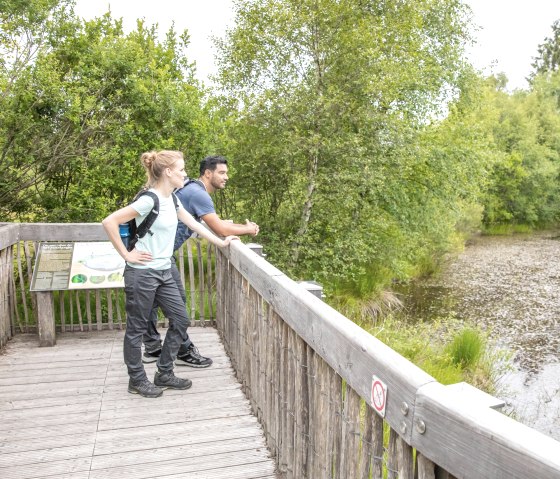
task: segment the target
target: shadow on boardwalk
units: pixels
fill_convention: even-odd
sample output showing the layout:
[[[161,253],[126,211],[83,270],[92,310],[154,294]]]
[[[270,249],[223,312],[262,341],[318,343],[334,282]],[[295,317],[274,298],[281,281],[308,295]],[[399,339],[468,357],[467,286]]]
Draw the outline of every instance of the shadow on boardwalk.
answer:
[[[274,465],[265,444],[262,430],[240,388],[216,331],[211,328],[191,328],[192,337],[202,353],[215,359],[212,368],[197,370],[186,367],[176,367],[176,375],[192,379],[194,385],[187,391],[164,391],[162,398],[148,399],[127,393],[128,376],[122,358],[122,331],[58,334],[56,347],[39,349],[36,335],[17,335],[7,346],[0,357],[0,478],[7,479],[54,478],[59,479],[134,479],[162,477],[169,479],[206,478],[210,479],[275,478]],[[149,377],[153,379],[155,363],[145,366]]]

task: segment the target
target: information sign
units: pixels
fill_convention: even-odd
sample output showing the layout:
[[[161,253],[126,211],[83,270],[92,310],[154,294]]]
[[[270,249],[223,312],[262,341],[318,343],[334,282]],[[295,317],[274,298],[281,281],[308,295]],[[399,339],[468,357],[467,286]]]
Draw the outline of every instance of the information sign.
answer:
[[[46,291],[76,289],[113,288],[124,286],[123,275],[125,263],[110,242],[80,242],[76,243],[40,243],[38,249],[31,285],[31,291]]]

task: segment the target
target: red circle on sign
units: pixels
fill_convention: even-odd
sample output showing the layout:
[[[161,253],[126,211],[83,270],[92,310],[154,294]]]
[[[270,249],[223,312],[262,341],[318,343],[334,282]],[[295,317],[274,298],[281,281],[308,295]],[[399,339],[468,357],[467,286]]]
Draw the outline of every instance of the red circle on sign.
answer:
[[[374,381],[372,384],[372,399],[373,405],[377,411],[383,411],[385,404],[385,392],[382,383],[379,381]]]

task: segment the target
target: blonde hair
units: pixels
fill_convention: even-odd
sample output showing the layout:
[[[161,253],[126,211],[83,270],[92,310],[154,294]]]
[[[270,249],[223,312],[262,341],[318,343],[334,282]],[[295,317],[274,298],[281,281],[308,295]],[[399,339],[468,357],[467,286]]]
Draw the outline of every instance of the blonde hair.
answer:
[[[153,150],[142,154],[140,160],[146,171],[147,179],[146,188],[153,187],[160,180],[165,169],[172,166],[175,162],[183,158],[182,151],[166,150],[157,151]]]

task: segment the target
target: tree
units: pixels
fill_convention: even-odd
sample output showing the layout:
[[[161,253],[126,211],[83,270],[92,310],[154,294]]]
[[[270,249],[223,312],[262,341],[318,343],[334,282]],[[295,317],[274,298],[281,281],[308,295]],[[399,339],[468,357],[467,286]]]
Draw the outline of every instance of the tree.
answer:
[[[426,231],[454,221],[443,212],[437,225],[432,225],[421,206],[430,202],[423,193],[446,181],[446,170],[441,170],[422,153],[421,133],[428,127],[429,119],[440,113],[443,99],[456,95],[463,66],[462,46],[468,39],[466,11],[460,1],[444,0],[372,2],[323,0],[238,0],[236,25],[220,45],[220,81],[234,119],[228,130],[229,141],[226,146],[235,166],[235,194],[241,208],[258,219],[271,258],[292,274],[356,285],[365,277],[383,276],[383,280],[409,274],[421,255],[430,249],[425,245]],[[457,195],[446,187],[430,196],[442,204],[454,201]]]
[[[188,40],[187,33],[178,36],[172,29],[163,42],[158,42],[156,29],[139,22],[135,31],[125,36],[120,21],[113,20],[109,14],[89,22],[82,22],[67,11],[65,17],[56,22],[57,35],[50,35],[50,41],[39,46],[33,60],[22,73],[15,75],[11,89],[4,99],[3,121],[0,127],[4,141],[2,163],[5,174],[0,180],[0,214],[3,218],[58,221],[97,221],[116,207],[129,201],[145,180],[138,158],[143,151],[162,148],[180,149],[186,153],[186,160],[193,163],[204,154],[208,123],[203,104],[204,91],[193,77],[193,68],[184,53]],[[54,30],[48,22],[45,28]]]
[[[557,99],[557,93],[560,87],[560,71],[540,74],[534,77],[531,91],[510,94],[496,89],[490,101],[499,114],[490,131],[494,139],[495,146],[500,153],[500,160],[495,162],[490,176],[488,189],[484,197],[484,221],[487,226],[523,224],[535,227],[549,226],[559,221],[560,201],[560,188],[558,184],[558,178],[560,174],[560,105]]]
[[[546,37],[544,42],[538,46],[538,56],[534,60],[533,65],[534,71],[531,76],[531,78],[540,73],[557,71],[560,64],[560,20],[556,20],[552,25],[552,37]]]

